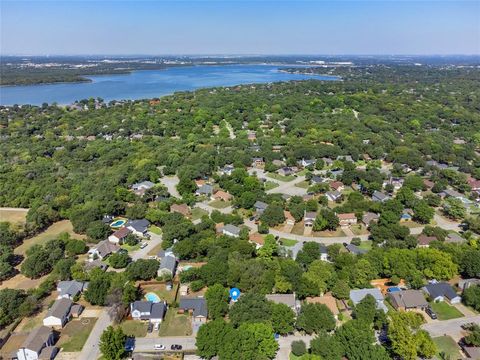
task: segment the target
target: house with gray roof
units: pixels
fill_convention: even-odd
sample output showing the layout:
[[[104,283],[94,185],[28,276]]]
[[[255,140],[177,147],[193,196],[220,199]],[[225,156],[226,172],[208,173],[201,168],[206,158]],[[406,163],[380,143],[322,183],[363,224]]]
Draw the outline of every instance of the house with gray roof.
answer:
[[[254,207],[257,213],[263,213],[268,206],[269,205],[264,202],[260,201],[256,201],[254,204]]]
[[[139,196],[143,196],[146,192],[148,190],[154,187],[156,185],[152,182],[148,181],[141,181],[143,182],[133,184],[131,187],[131,188],[136,195]]]
[[[377,202],[384,202],[390,199],[391,198],[387,195],[383,193],[378,191],[374,191],[374,192],[372,195],[372,201]]]
[[[344,245],[348,252],[349,252],[355,255],[360,255],[364,254],[368,252],[366,249],[362,249],[357,246],[357,245],[350,243],[351,244],[346,244]]]
[[[58,351],[58,348],[53,349],[54,339],[54,334],[51,328],[46,326],[42,326],[32,330],[16,353],[17,360],[38,360],[42,358],[45,359],[53,359]]]
[[[160,265],[157,273],[159,277],[167,275],[169,275],[173,278],[175,275],[176,270],[177,266],[177,260],[175,256],[173,255],[166,255],[162,257],[161,256]]]
[[[148,220],[144,219],[137,219],[133,220],[128,220],[128,222],[124,226],[128,229],[135,235],[143,237],[147,234],[150,223]]]
[[[366,289],[361,289],[351,290],[350,293],[350,298],[352,301],[354,305],[356,305],[368,295],[370,295],[374,297],[376,302],[376,308],[385,312],[385,314],[388,310],[388,309],[384,303],[384,298],[381,292],[378,288],[367,289],[365,288]]]
[[[388,293],[387,295],[393,307],[397,310],[407,310],[418,309],[423,310],[429,305],[422,291],[410,289],[411,290],[402,290]]]
[[[461,297],[458,295],[450,284],[443,282],[436,283],[431,283],[421,288],[429,297],[433,301],[438,302],[442,302],[448,300],[452,304],[456,304],[461,302]]]
[[[135,301],[130,304],[130,311],[131,315],[134,320],[148,321],[154,324],[158,324],[162,322],[164,317],[167,310],[167,304],[163,301],[158,302],[146,301]]]
[[[72,300],[81,293],[88,288],[88,282],[82,282],[74,280],[70,281],[61,281],[57,284],[57,288],[58,294],[57,299],[66,298]]]
[[[195,194],[198,196],[204,195],[209,196],[210,196],[213,194],[213,190],[214,190],[213,186],[209,184],[204,184],[197,189]]]
[[[368,226],[373,222],[377,222],[379,218],[379,215],[375,213],[370,212],[366,212],[363,216],[362,218],[362,222],[366,225],[364,226]]]
[[[72,300],[66,298],[62,298],[55,301],[54,303],[48,311],[43,321],[43,325],[58,328],[63,328],[68,321],[70,320],[71,316],[70,311],[73,304]]]
[[[179,304],[179,312],[182,313],[189,312],[192,316],[194,321],[199,322],[206,322],[208,315],[208,311],[206,299],[202,297],[181,297]]]
[[[342,193],[336,190],[334,191],[330,191],[326,192],[325,196],[326,196],[328,200],[334,202],[341,198],[342,197]]]
[[[445,239],[445,242],[450,243],[462,243],[466,241],[465,239],[458,234],[456,233],[449,233]]]
[[[119,251],[120,247],[119,245],[112,243],[107,240],[101,241],[103,242],[98,243],[96,247],[88,251],[91,260],[96,260],[96,258],[102,259],[102,260],[106,258],[113,253],[115,253]]]
[[[467,289],[471,286],[480,286],[480,279],[476,278],[471,278],[469,279],[460,279],[458,283],[458,287],[462,290],[462,292]]]
[[[223,226],[222,230],[222,234],[225,235],[235,237],[239,237],[240,235],[241,230],[240,228],[236,226],[231,224],[226,224],[228,225]]]
[[[277,304],[282,304],[286,305],[292,309],[295,313],[298,313],[299,308],[300,304],[297,302],[295,294],[268,294],[265,296],[267,300],[271,301]]]

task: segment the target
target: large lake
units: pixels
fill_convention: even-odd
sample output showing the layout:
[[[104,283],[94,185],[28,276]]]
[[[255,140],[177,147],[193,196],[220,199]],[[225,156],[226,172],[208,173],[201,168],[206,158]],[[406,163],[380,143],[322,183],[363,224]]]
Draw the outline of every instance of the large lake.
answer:
[[[282,81],[312,79],[335,81],[339,79],[335,77],[314,75],[291,74],[279,71],[279,67],[271,65],[210,65],[206,66],[173,67],[162,70],[155,70],[135,71],[129,74],[115,75],[85,76],[93,81],[80,83],[62,83],[43,85],[13,86],[6,86],[0,87],[0,105],[27,104],[40,105],[45,102],[50,103],[56,102],[63,105],[72,103],[76,100],[86,99],[92,97],[102,97],[105,101],[127,99],[138,99],[158,97],[179,91],[194,90],[200,88],[255,83],[265,83]]]

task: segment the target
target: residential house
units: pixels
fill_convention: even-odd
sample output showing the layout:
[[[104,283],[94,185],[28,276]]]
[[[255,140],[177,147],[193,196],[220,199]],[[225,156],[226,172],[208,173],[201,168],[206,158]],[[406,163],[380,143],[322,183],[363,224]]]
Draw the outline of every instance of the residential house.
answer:
[[[228,225],[223,226],[222,230],[222,234],[225,235],[235,237],[239,238],[240,234],[241,229],[240,228],[236,226],[231,224],[226,224]]]
[[[345,188],[344,184],[342,182],[338,181],[334,181],[329,184],[329,185],[332,190],[340,192],[344,190]]]
[[[352,301],[354,305],[356,305],[368,295],[370,295],[374,297],[376,302],[376,308],[385,312],[385,314],[388,310],[388,309],[384,303],[384,298],[380,290],[376,288],[368,289],[364,289],[351,290],[350,293],[350,298]]]
[[[335,318],[336,320],[338,317],[339,311],[336,300],[333,296],[329,294],[324,294],[326,295],[315,297],[307,297],[305,301],[309,304],[322,304],[326,306],[331,311]]]
[[[480,286],[480,279],[476,278],[473,278],[469,279],[460,279],[458,283],[458,287],[460,288],[462,292],[472,286]]]
[[[57,299],[65,298],[72,300],[79,295],[88,288],[88,282],[82,282],[74,280],[70,281],[60,281],[57,285],[57,290],[58,294]]]
[[[303,221],[304,219],[304,227],[313,227],[317,214],[316,212],[306,212],[305,210]]]
[[[314,166],[316,162],[316,160],[314,159],[303,159],[297,162],[299,166],[304,167]]]
[[[339,155],[341,156],[337,156],[336,160],[348,162],[354,162],[354,161],[351,155]]]
[[[32,330],[16,353],[17,360],[27,360],[52,359],[56,356],[58,349],[53,346],[55,339],[54,334],[51,328],[46,326],[42,326]]]
[[[323,157],[322,159],[324,163],[326,166],[330,166],[333,165],[333,161],[332,159],[327,157]]]
[[[158,276],[161,277],[166,275],[170,275],[173,278],[175,275],[176,270],[177,266],[177,260],[175,256],[173,255],[166,255],[161,258],[159,268],[157,272]]]
[[[427,179],[424,179],[423,182],[424,185],[427,190],[431,190],[434,187],[435,183]]]
[[[409,310],[418,309],[423,310],[429,305],[422,291],[410,289],[411,290],[402,290],[388,293],[387,296],[389,298],[392,305],[396,310]]]
[[[249,147],[250,151],[255,152],[260,152],[261,148],[259,145],[255,144],[254,144]]]
[[[330,201],[334,202],[340,199],[341,199],[342,195],[339,191],[327,191],[325,195],[328,199]]]
[[[101,241],[103,242],[98,243],[96,247],[92,249],[89,250],[90,260],[95,260],[98,258],[102,260],[106,258],[113,253],[119,252],[120,248],[121,247],[117,244],[112,243],[107,240]]]
[[[296,225],[295,224],[295,219],[289,211],[284,211],[285,223],[285,225],[292,226]]]
[[[134,220],[129,220],[125,225],[126,228],[130,230],[133,234],[138,236],[143,237],[147,236],[149,225],[150,227],[150,223],[148,220],[144,219],[138,219]]]
[[[273,145],[272,148],[272,152],[276,153],[280,153],[283,146],[281,145]]]
[[[465,204],[469,204],[473,201],[470,200],[464,195],[454,190],[448,189],[447,189],[440,193],[440,194],[442,197],[447,198],[454,198],[459,200],[463,203]]]
[[[353,244],[349,243],[351,244],[344,244],[344,245],[348,252],[353,254],[356,255],[360,255],[364,254],[368,252],[366,249],[362,249],[357,246],[358,245]]]
[[[179,290],[180,296],[187,296],[189,292],[189,286],[185,284],[181,284]]]
[[[184,204],[172,204],[169,211],[179,213],[186,217],[190,215],[191,213],[190,207],[188,205]]]
[[[379,217],[379,215],[371,212],[368,212],[364,214],[362,218],[362,222],[368,227],[372,223],[374,223],[378,221]]]
[[[469,346],[463,342],[460,342],[460,345],[463,351],[467,357],[468,359],[472,359],[476,360],[480,359],[480,346]]]
[[[404,180],[403,178],[390,177],[389,179],[383,182],[383,186],[392,185],[394,190],[397,191],[403,186]]]
[[[203,184],[205,185],[201,185],[196,191],[195,194],[198,196],[205,195],[209,197],[213,194],[213,190],[214,190],[213,186],[209,184]]]
[[[249,234],[249,241],[253,243],[256,247],[257,249],[262,247],[264,244],[264,236],[260,234],[257,232],[256,232],[252,234]]]
[[[122,227],[122,228],[116,231],[111,235],[108,237],[108,241],[114,244],[122,244],[124,240],[131,232],[131,230],[130,229],[126,227]]]
[[[153,324],[158,324],[162,322],[164,317],[167,310],[167,306],[165,302],[161,301],[157,303],[150,301],[136,301],[130,304],[130,312],[133,319],[136,320],[147,321]]]
[[[224,167],[220,169],[220,173],[221,175],[225,175],[229,176],[232,175],[233,170],[235,169],[233,165],[225,165]]]
[[[131,187],[131,188],[136,195],[139,196],[143,196],[147,190],[148,190],[154,187],[156,185],[152,182],[148,181],[144,181],[142,182],[133,184]]]
[[[261,201],[257,201],[254,203],[254,207],[256,211],[258,214],[262,214],[268,206],[269,205]]]
[[[313,184],[317,184],[326,183],[327,181],[327,179],[317,175],[313,175],[311,179],[311,183]]]
[[[299,303],[297,302],[295,294],[266,294],[266,299],[273,302],[277,304],[282,304],[286,305],[292,309],[295,313],[297,313],[299,308]]]
[[[283,167],[279,169],[278,168],[277,172],[279,175],[284,176],[290,176],[294,174],[295,172],[293,168],[289,167]]]
[[[413,217],[413,210],[411,209],[404,209],[402,213],[400,218],[400,222],[404,222],[411,221]]]
[[[247,139],[250,141],[255,141],[256,139],[256,132],[254,131],[248,131],[247,135]]]
[[[374,191],[374,192],[372,195],[372,201],[377,202],[384,202],[390,199],[391,198],[387,195],[383,193],[378,191]]]
[[[70,320],[71,316],[70,311],[73,304],[72,300],[65,298],[57,299],[52,306],[48,311],[43,321],[43,325],[52,327],[57,328],[63,328],[68,321]]]
[[[222,201],[227,202],[232,200],[233,196],[227,192],[226,192],[222,190],[218,190],[212,195],[212,199],[214,200],[218,200]]]
[[[83,312],[84,308],[81,304],[73,304],[70,310],[70,313],[71,317],[76,318],[80,317],[81,313]]]
[[[343,174],[344,170],[342,169],[336,169],[338,170],[334,170],[330,171],[331,177],[335,179],[336,179],[340,178]]]
[[[417,238],[418,243],[418,247],[423,248],[427,248],[432,241],[436,241],[438,239],[434,236],[428,236],[424,234],[420,234]]]
[[[458,295],[450,284],[443,282],[436,283],[431,283],[421,288],[429,297],[433,301],[437,302],[441,302],[447,300],[452,304],[456,304],[461,302],[461,297]]]
[[[329,261],[328,258],[328,251],[327,247],[323,244],[319,244],[320,256],[320,260],[325,261]]]
[[[448,168],[448,165],[446,164],[440,163],[434,160],[428,160],[430,161],[426,161],[426,165],[428,166],[437,168],[441,170],[444,170]]]
[[[342,226],[349,226],[357,224],[357,218],[355,215],[355,213],[340,213],[342,214],[337,214],[337,216],[339,220],[339,225]]]
[[[263,157],[253,157],[251,166],[254,168],[259,168],[263,169],[265,166],[265,162]]]
[[[192,315],[194,322],[205,323],[207,319],[208,315],[208,311],[207,304],[206,300],[202,297],[181,297],[179,304],[179,312],[182,313],[188,312]]]

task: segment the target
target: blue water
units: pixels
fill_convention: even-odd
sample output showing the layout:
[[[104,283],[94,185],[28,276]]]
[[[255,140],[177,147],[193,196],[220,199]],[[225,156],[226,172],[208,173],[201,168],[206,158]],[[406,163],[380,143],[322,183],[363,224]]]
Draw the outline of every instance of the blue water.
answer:
[[[176,67],[163,70],[154,70],[136,71],[129,74],[115,75],[86,76],[93,82],[85,83],[62,83],[43,85],[13,86],[6,86],[0,87],[0,105],[27,104],[40,105],[45,102],[50,103],[56,102],[63,105],[72,103],[76,100],[86,99],[92,97],[102,97],[105,101],[127,99],[138,99],[158,97],[179,91],[194,90],[200,88],[222,86],[229,86],[252,83],[265,83],[282,81],[312,79],[325,80],[339,80],[335,77],[314,75],[291,74],[278,71],[279,66],[267,65],[214,65],[208,66]]]
[[[159,297],[154,293],[147,293],[145,296],[146,300],[149,301],[150,301],[154,303],[159,303],[161,301]]]

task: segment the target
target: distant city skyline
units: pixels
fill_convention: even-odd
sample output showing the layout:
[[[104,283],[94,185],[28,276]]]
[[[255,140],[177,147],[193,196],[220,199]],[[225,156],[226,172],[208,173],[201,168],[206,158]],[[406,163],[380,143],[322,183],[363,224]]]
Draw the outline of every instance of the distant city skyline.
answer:
[[[210,55],[426,55],[480,54],[480,1],[227,1],[54,1],[2,1],[0,5],[0,54],[5,55]]]

